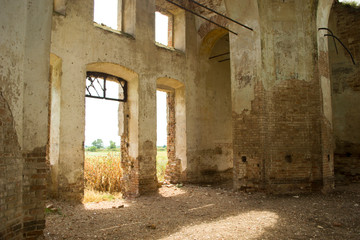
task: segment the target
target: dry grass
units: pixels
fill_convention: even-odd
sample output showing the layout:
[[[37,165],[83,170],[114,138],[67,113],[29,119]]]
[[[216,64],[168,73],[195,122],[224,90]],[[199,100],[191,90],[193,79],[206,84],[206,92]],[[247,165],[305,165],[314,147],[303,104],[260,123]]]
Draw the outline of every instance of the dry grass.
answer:
[[[159,148],[158,149],[156,159],[157,178],[159,182],[163,182],[164,181],[166,166],[168,161],[166,147],[165,149]]]
[[[112,193],[116,192],[120,192],[121,188],[120,180],[122,175],[121,170],[120,163],[121,161],[119,153],[108,152],[106,156],[100,156],[92,155],[87,153],[85,160],[84,172],[85,184],[86,188],[102,192],[108,192]]]
[[[114,194],[103,192],[96,191],[88,188],[89,189],[85,189],[83,203],[88,203],[93,202],[98,203],[104,201],[112,201],[116,199],[120,199],[121,198],[121,194],[119,193]]]
[[[121,196],[121,194],[113,194],[121,192],[121,179],[122,175],[121,170],[121,160],[119,152],[109,152],[103,151],[101,152],[86,152],[85,157],[84,175],[85,183],[85,189],[86,187],[83,203],[92,202],[111,201]],[[157,177],[159,182],[163,182],[167,163],[167,153],[166,148],[159,148],[157,154]]]

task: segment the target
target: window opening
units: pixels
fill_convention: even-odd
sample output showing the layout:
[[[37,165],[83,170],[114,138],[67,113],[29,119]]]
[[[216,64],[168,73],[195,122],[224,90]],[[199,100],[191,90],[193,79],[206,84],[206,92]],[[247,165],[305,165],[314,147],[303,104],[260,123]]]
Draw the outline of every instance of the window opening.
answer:
[[[172,46],[172,15],[170,14],[165,14],[157,11],[156,13],[155,11],[155,41],[166,46]]]
[[[354,7],[359,6],[360,6],[360,0],[339,0],[339,2],[351,5],[352,6],[356,6]]]
[[[157,91],[157,154],[156,161],[157,177],[159,182],[163,182],[165,177],[165,172],[168,160],[167,151],[167,127],[168,123],[167,118],[167,93],[162,91]]]
[[[123,102],[127,102],[127,83],[124,79],[107,74],[95,72],[87,72],[86,85],[86,97],[103,99]]]
[[[127,82],[120,78],[107,74],[96,72],[87,72],[86,82],[85,115],[85,130],[84,153],[85,157],[84,164],[84,178],[85,184],[84,201],[92,201],[94,191],[101,192],[108,192],[111,194],[116,194],[121,191],[121,185],[120,183],[122,175],[121,166],[121,153],[120,149],[121,143],[121,139],[119,129],[124,124],[119,118],[121,110],[123,106],[122,102],[126,101],[126,94]]]
[[[85,157],[84,162],[84,177],[85,187],[84,198],[85,202],[90,201],[94,198],[95,192],[107,192],[115,196],[121,191],[121,185],[120,183],[122,175],[121,166],[121,153],[120,149],[121,143],[121,139],[119,135],[119,115],[118,110],[121,103],[117,101],[107,101],[103,99],[87,98],[85,100],[85,132],[84,153]]]
[[[94,0],[94,22],[98,23],[98,24],[107,26],[113,29],[121,31],[121,20],[122,0]]]

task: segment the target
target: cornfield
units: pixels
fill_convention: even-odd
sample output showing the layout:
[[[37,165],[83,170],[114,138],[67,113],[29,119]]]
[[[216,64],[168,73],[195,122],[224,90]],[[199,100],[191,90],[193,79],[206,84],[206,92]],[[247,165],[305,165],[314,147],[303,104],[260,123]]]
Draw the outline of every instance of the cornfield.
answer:
[[[85,188],[89,190],[102,192],[113,193],[117,193],[121,191],[121,185],[120,181],[122,176],[120,163],[121,163],[120,152],[86,152],[85,155],[84,172]],[[167,162],[167,154],[166,149],[158,149],[157,160],[157,176],[159,183],[164,181],[165,170]]]
[[[108,192],[112,193],[116,192],[120,192],[121,188],[120,179],[121,179],[120,154],[118,153],[110,152],[104,156],[98,155],[100,156],[93,156],[86,154],[85,161],[84,172],[85,186],[90,189],[102,192]]]
[[[163,182],[164,181],[165,173],[166,166],[168,161],[167,156],[167,152],[165,148],[165,150],[161,149],[158,148],[156,160],[157,178],[159,182]]]

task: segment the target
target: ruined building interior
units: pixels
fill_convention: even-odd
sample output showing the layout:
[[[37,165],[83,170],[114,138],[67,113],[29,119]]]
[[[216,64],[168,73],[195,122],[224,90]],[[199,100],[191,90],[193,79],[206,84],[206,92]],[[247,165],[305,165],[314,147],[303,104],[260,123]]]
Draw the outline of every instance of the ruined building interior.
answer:
[[[94,0],[48,0],[26,1],[0,0],[0,239],[37,238],[45,227],[44,206],[46,196],[80,201],[84,193],[85,79],[94,72],[118,77],[126,81],[126,96],[119,106],[119,134],[121,141],[122,193],[127,198],[157,191],[156,164],[156,90],[167,91],[169,131],[168,138],[169,157],[168,176],[172,182],[209,183],[232,181],[234,190],[280,193],[320,191],[325,193],[334,189],[336,181],[360,177],[360,17],[359,10],[341,5],[337,0],[201,0],[196,1],[216,11],[212,12],[188,0],[119,0],[117,30],[93,22]],[[155,42],[155,11],[169,15],[169,41],[165,46]],[[223,17],[219,13],[246,25],[249,29]],[[192,13],[198,14],[218,24],[214,24]],[[175,2],[187,9],[180,8],[169,2]]]

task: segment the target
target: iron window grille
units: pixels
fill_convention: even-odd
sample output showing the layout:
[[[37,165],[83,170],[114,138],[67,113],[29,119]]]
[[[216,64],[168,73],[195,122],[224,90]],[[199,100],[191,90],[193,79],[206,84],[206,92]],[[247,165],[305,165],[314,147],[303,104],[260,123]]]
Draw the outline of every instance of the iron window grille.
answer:
[[[103,73],[97,72],[87,72],[86,83],[85,96],[87,97],[101,99],[116,101],[125,102],[127,101],[127,81],[119,77]],[[117,87],[118,90],[114,89]]]

